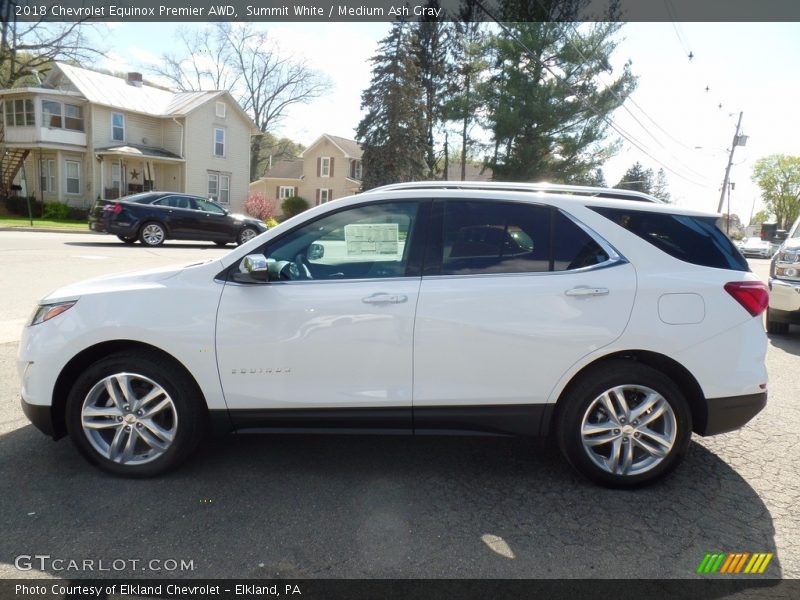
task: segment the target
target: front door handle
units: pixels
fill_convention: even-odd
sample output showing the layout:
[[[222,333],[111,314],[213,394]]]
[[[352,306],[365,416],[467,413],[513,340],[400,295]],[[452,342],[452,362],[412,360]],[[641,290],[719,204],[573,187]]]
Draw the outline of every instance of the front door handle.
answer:
[[[406,302],[409,299],[404,295],[397,295],[381,293],[376,293],[369,296],[362,298],[362,302],[369,304],[393,304]]]
[[[576,287],[566,291],[565,294],[568,296],[579,297],[600,296],[604,296],[609,294],[609,288]]]

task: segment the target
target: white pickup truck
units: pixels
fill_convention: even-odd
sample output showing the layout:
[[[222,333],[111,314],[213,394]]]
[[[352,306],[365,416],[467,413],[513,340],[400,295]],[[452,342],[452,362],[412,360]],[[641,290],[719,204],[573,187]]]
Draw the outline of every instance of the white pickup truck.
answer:
[[[772,258],[769,281],[770,296],[767,314],[767,332],[777,334],[784,334],[788,333],[790,323],[800,324],[800,216],[793,224],[785,241]]]

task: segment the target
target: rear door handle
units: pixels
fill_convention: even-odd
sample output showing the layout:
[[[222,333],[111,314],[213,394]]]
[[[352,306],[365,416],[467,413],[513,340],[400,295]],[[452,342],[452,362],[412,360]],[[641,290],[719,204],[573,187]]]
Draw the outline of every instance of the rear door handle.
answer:
[[[404,295],[397,295],[381,293],[378,293],[362,298],[362,302],[369,304],[393,304],[406,302],[408,298]]]
[[[566,291],[565,294],[568,296],[578,297],[599,296],[604,296],[609,294],[609,288],[576,287]]]

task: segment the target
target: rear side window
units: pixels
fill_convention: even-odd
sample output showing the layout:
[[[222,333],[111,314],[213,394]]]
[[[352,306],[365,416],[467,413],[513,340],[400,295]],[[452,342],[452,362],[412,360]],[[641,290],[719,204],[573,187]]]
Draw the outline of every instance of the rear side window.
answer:
[[[599,244],[566,216],[551,207],[523,204],[471,201],[448,201],[444,207],[441,274],[451,275],[511,273],[527,273],[570,270],[595,265],[606,261],[609,257]]]
[[[689,263],[709,267],[741,271],[749,271],[749,267],[745,259],[728,238],[717,226],[717,217],[702,217],[601,207],[590,207],[595,211],[673,257]]]

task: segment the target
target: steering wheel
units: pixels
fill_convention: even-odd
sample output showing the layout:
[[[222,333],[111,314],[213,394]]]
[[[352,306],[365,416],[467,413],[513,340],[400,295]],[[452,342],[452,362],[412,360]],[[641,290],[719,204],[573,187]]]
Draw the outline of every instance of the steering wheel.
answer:
[[[308,267],[308,263],[305,254],[301,253],[298,253],[295,258],[293,265],[295,265],[298,271],[298,275],[297,279],[305,280],[309,280],[314,279]]]

